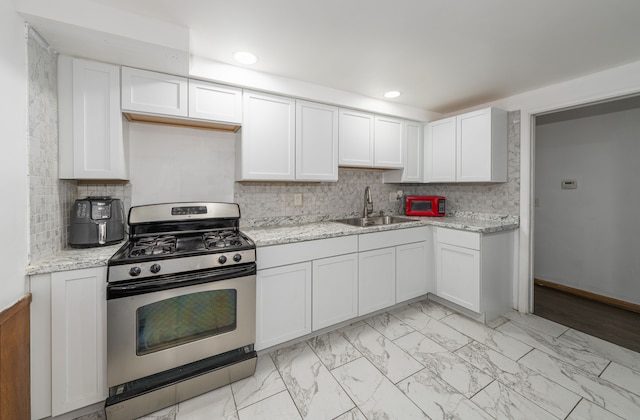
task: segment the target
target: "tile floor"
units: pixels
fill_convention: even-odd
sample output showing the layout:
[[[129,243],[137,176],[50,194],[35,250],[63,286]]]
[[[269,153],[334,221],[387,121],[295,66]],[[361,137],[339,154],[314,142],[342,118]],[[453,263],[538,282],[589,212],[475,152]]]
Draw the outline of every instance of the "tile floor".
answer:
[[[318,337],[260,356],[255,375],[145,417],[144,420],[235,419],[433,419],[640,419],[640,354],[533,315],[508,313],[488,326],[475,322],[436,303],[424,300],[381,314]]]

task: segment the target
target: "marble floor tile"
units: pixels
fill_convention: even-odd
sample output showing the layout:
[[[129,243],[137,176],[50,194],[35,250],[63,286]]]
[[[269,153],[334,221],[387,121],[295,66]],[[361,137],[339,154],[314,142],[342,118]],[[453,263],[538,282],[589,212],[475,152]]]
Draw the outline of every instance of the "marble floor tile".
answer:
[[[326,367],[330,370],[356,359],[362,357],[361,353],[346,340],[343,335],[336,331],[331,332],[315,337],[307,341],[308,344],[320,359]]]
[[[333,374],[367,419],[409,420],[414,419],[429,419],[426,415],[404,394],[370,362],[366,358],[361,358],[332,370]]]
[[[581,398],[579,395],[561,386],[542,375],[479,343],[474,342],[455,352],[458,356],[472,364],[520,395],[559,418],[563,418],[569,414]]]
[[[633,419],[640,418],[640,396],[594,375],[587,373],[572,365],[535,349],[520,360],[522,364],[603,408],[626,419]]]
[[[357,349],[388,378],[395,383],[423,369],[422,365],[410,356],[392,341],[388,339],[368,325],[364,325],[343,332],[348,341]]]
[[[287,390],[279,393],[253,404],[238,411],[239,420],[271,420],[275,419],[282,420],[300,420],[302,419]]]
[[[486,322],[486,325],[490,328],[495,329],[501,325],[502,325],[507,322],[509,322],[508,318],[501,316],[499,316],[490,321]]]
[[[640,395],[640,372],[631,369],[614,362],[612,362],[599,377],[636,394]]]
[[[232,383],[231,386],[238,410],[256,402],[276,394],[286,389],[285,385],[272,360],[269,355],[263,355],[258,357],[255,374],[251,376]]]
[[[408,305],[419,310],[430,317],[439,320],[449,315],[456,313],[456,312],[450,309],[445,306],[430,300],[425,299],[417,302],[412,303]]]
[[[532,349],[532,347],[504,334],[504,333],[492,329],[478,322],[458,314],[453,314],[443,319],[442,322],[458,331],[512,359],[517,360]]]
[[[367,419],[358,408],[355,408],[342,415],[335,418],[334,420],[367,420]]]
[[[389,313],[384,313],[365,320],[366,323],[386,337],[391,340],[404,336],[414,331],[414,329]]]
[[[533,314],[522,313],[515,311],[511,311],[504,314],[502,316],[516,323],[536,330],[547,335],[558,337],[570,329],[568,327],[544,318],[542,318]]]
[[[458,392],[444,381],[436,376],[430,370],[426,369],[396,384],[398,388],[403,392],[425,413],[433,420],[458,419],[468,419],[489,420],[493,418],[482,410],[463,395]]]
[[[275,364],[298,410],[304,419],[322,419],[333,418],[356,407],[351,400],[306,342],[302,342],[286,348],[275,351],[272,355]]]
[[[413,333],[395,341],[396,343],[424,366],[431,372],[441,378],[456,390],[468,398],[472,396],[491,382],[494,379],[454,353],[451,353],[445,350],[441,352],[442,347],[418,333]]]
[[[434,319],[430,319],[428,323],[425,327],[418,330],[422,334],[444,347],[449,351],[454,351],[462,347],[472,341],[472,339],[438,320]]]
[[[297,419],[357,420],[446,418],[451,419],[554,419],[575,420],[640,419],[640,354],[532,315],[509,312],[487,326],[467,318],[435,302],[421,300],[353,323],[322,335],[259,356],[255,374],[250,377],[143,417],[144,420],[179,420],[220,419],[224,420]],[[104,420],[104,411],[100,410],[77,420]]]
[[[497,328],[497,330],[522,342],[561,359],[595,375],[599,375],[608,365],[611,362],[593,353],[587,348],[583,347],[580,343],[561,340],[555,337],[547,335],[529,327],[512,322],[510,322]]]
[[[208,420],[213,418],[223,420],[237,420],[238,417],[232,394],[231,386],[228,385],[179,403],[177,410],[176,420]]]
[[[622,418],[589,401],[585,399],[582,399],[566,419],[567,420],[622,420]]]
[[[557,420],[557,417],[554,416],[509,388],[498,381],[495,381],[474,396],[471,400],[473,402],[490,415],[497,419],[510,419],[517,420],[524,419],[547,420]]]
[[[640,353],[636,352],[615,344],[573,329],[571,329],[559,337],[560,342],[566,341],[572,345],[577,344],[589,349],[604,358],[615,362],[619,364],[640,372]]]

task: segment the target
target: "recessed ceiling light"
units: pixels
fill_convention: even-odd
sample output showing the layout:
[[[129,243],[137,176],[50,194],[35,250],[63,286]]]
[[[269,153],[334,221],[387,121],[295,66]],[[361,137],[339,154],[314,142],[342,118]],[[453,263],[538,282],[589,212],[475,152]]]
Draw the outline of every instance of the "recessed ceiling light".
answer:
[[[390,99],[399,97],[401,94],[401,92],[397,91],[389,91],[384,94],[384,97]]]
[[[234,52],[233,58],[238,62],[242,64],[249,65],[255,64],[258,60],[257,56],[252,53],[244,51],[240,51],[235,53]]]

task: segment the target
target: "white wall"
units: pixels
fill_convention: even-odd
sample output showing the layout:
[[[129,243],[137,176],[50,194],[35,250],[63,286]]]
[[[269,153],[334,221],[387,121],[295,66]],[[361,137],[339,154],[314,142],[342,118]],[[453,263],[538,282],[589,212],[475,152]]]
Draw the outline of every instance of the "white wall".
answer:
[[[233,202],[235,147],[235,134],[216,131],[136,123],[130,123],[129,127],[130,159],[131,205],[139,205],[155,203],[185,201],[210,201]]]
[[[28,259],[28,240],[29,236],[28,217],[29,212],[28,191],[28,177],[27,114],[27,81],[26,40],[23,20],[16,14],[9,0],[0,0],[0,89],[3,99],[0,103],[0,125],[2,129],[1,136],[3,151],[0,155],[0,195],[2,202],[0,213],[0,231],[5,239],[0,244],[0,310],[5,309],[23,296],[26,290],[25,269]]]
[[[535,148],[535,196],[540,206],[535,208],[534,251],[534,277],[626,301],[640,304],[640,259],[640,226],[637,222],[640,208],[640,109],[636,109],[536,126]],[[577,180],[577,189],[560,189],[561,180]]]

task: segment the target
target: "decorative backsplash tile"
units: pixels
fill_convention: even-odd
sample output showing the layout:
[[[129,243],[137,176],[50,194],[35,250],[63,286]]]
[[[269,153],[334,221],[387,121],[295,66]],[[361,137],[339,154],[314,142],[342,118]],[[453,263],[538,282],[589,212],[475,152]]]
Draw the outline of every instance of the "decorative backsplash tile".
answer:
[[[57,110],[57,55],[34,30],[30,27],[27,42],[29,75],[28,84],[29,174],[30,186],[30,260],[37,260],[53,254],[66,246],[68,239],[68,230],[70,209],[76,194],[76,181],[58,180],[58,133]]]

